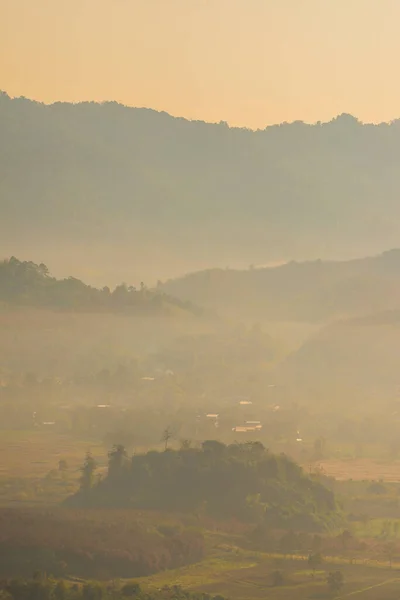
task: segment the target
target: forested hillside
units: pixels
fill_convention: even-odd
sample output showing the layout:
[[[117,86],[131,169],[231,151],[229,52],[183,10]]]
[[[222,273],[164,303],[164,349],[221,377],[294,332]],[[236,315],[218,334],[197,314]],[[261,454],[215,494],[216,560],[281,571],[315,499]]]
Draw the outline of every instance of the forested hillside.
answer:
[[[150,451],[146,454],[135,454],[131,459],[122,445],[115,446],[109,454],[108,471],[107,477],[96,483],[95,478],[96,465],[91,456],[87,456],[82,470],[81,489],[66,504],[79,507],[147,508],[172,511],[189,511],[221,518],[233,517],[250,522],[261,522],[277,528],[291,527],[310,531],[322,529],[340,523],[334,494],[321,483],[308,477],[298,465],[284,455],[277,456],[269,452],[260,442],[236,443],[227,446],[220,442],[213,440],[203,442],[201,448],[192,448],[188,442],[183,443],[180,450],[168,449],[169,436],[165,433],[165,452]]]
[[[160,291],[147,289],[142,282],[139,289],[122,283],[112,291],[106,286],[102,290],[92,287],[73,277],[60,280],[50,276],[48,269],[42,262],[39,266],[31,261],[21,261],[14,257],[0,262],[0,302],[5,305],[75,310],[94,312],[112,311],[117,312],[127,312],[134,315],[149,314],[164,315],[188,312],[192,313],[197,312],[190,302],[182,302],[171,297]]]
[[[32,510],[22,511],[2,508],[0,512],[0,523],[1,527],[0,548],[2,559],[0,566],[0,575],[29,576],[36,571],[51,571],[52,575],[59,577],[71,575],[104,579],[110,576],[127,577],[146,575],[167,568],[174,568],[200,560],[204,552],[204,541],[201,533],[190,529],[176,529],[163,536],[161,522],[159,528],[144,526],[135,514],[97,511],[90,512],[68,511],[56,509],[52,511],[38,511]]]
[[[64,275],[72,272],[95,284],[116,283],[149,274],[156,279],[210,266],[261,264],[279,260],[362,255],[396,245],[400,231],[400,209],[398,201],[400,144],[400,121],[378,125],[363,125],[350,115],[343,115],[328,123],[309,125],[299,122],[269,127],[261,131],[231,128],[224,123],[217,124],[189,121],[146,109],[127,108],[116,103],[58,103],[48,106],[22,98],[13,99],[2,93],[0,97],[0,233],[6,254],[28,254],[39,263],[41,256],[51,256],[51,270]],[[86,252],[84,266],[81,260],[82,252]]]
[[[326,326],[304,343],[302,347],[284,359],[274,372],[278,381],[283,382],[300,397],[309,401],[314,400],[322,407],[322,398],[325,403],[331,399],[339,412],[344,410],[347,415],[352,411],[359,413],[362,406],[364,416],[372,408],[379,411],[383,417],[393,415],[382,429],[382,434],[395,438],[398,434],[399,367],[398,358],[400,351],[400,310],[373,314],[368,317],[342,320]],[[377,420],[373,423],[378,428]]]
[[[374,257],[347,261],[328,261],[292,262],[272,268],[249,269],[245,270],[221,269],[213,269],[190,274],[184,277],[169,281],[162,287],[166,292],[185,300],[195,300],[203,305],[234,313],[241,316],[249,316],[281,321],[293,321],[322,322],[334,318],[364,316],[374,313],[400,308],[400,250],[393,250]]]

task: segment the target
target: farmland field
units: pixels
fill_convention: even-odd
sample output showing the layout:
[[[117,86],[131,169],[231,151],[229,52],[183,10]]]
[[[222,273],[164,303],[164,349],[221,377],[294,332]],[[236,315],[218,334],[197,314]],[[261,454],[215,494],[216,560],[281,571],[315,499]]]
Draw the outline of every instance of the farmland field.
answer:
[[[391,569],[386,558],[379,552],[374,555],[374,545],[380,538],[386,519],[374,519],[370,511],[371,519],[366,523],[357,522],[352,525],[355,537],[366,541],[368,551],[355,560],[349,555],[326,558],[315,574],[309,569],[306,555],[288,558],[282,555],[248,550],[245,531],[234,530],[223,532],[223,527],[202,519],[194,525],[201,526],[206,538],[207,554],[201,562],[173,570],[167,570],[138,580],[144,589],[152,590],[167,586],[180,585],[184,590],[216,594],[235,600],[257,600],[263,598],[274,600],[301,600],[329,598],[326,580],[329,571],[341,570],[345,583],[339,598],[353,598],[361,600],[397,600],[400,596],[400,559],[397,553]],[[33,431],[0,431],[0,505],[24,507],[59,503],[76,489],[79,471],[85,453],[90,449],[102,469],[106,466],[107,448],[99,441],[81,439],[49,430]],[[396,473],[400,473],[400,464],[363,459],[322,461],[321,465],[326,473],[342,480],[351,478],[355,481],[340,485],[358,489],[362,484],[356,484],[356,480],[372,479],[376,480],[397,481]],[[166,518],[154,512],[141,511],[138,518],[150,527]],[[272,577],[277,570],[284,576],[282,585],[272,586]],[[67,473],[59,473],[58,466],[60,460],[65,460],[68,466]],[[391,508],[390,516],[393,526],[398,511]],[[393,527],[391,541],[398,539],[399,528],[395,536]],[[389,496],[396,491],[390,485]]]
[[[247,553],[231,548],[231,555],[227,547],[225,556],[220,552],[213,557],[198,564],[140,579],[141,586],[150,590],[159,588],[165,585],[179,585],[191,591],[217,594],[237,600],[257,600],[263,598],[274,600],[298,600],[330,598],[327,588],[326,580],[328,572],[340,569],[344,576],[345,584],[339,598],[353,597],[362,600],[398,600],[400,593],[400,572],[394,568],[390,569],[381,565],[350,564],[344,559],[339,558],[328,561],[314,575],[309,569],[304,558],[299,557],[295,560],[287,559],[277,555],[273,557],[259,553]],[[272,586],[272,575],[277,569],[282,573],[284,581],[282,586]]]
[[[92,439],[83,439],[70,435],[42,429],[25,431],[21,430],[0,430],[0,503],[4,504],[10,500],[44,502],[45,494],[36,493],[44,486],[48,492],[52,481],[54,491],[46,498],[46,502],[58,502],[67,496],[76,486],[85,452],[90,451],[98,463],[100,472],[106,467],[107,449],[101,441]],[[371,480],[389,482],[400,482],[400,461],[382,461],[370,459],[331,459],[318,462],[318,466],[328,475],[340,481],[351,479],[355,481]],[[62,481],[56,477],[60,460],[66,461],[68,468]],[[25,496],[26,487],[31,489]],[[140,452],[148,448],[138,448]]]
[[[369,480],[381,480],[387,482],[400,482],[400,461],[381,461],[370,459],[360,459],[338,460],[332,459],[330,460],[319,461],[319,465],[326,474],[338,480],[346,480],[351,479],[356,481]]]
[[[85,452],[90,450],[99,461],[104,463],[105,447],[99,440],[83,440],[73,436],[56,433],[52,431],[18,431],[0,430],[0,476],[37,477],[45,475],[48,471],[57,467],[59,460],[63,459],[67,461],[72,471],[78,469],[82,462]],[[328,475],[340,481],[351,479],[355,481],[370,480],[380,480],[388,482],[400,482],[400,461],[385,461],[366,458],[367,459],[330,459],[319,461],[318,466]],[[307,471],[308,465],[303,465]]]
[[[97,442],[78,440],[70,436],[57,434],[50,431],[4,431],[0,432],[0,505],[50,503],[58,503],[74,492],[77,486],[79,471],[85,453],[90,450],[96,459],[104,461],[104,447]],[[66,461],[67,469],[65,473],[61,474],[58,469],[60,460]]]
[[[52,469],[57,469],[60,460],[66,460],[71,472],[76,472],[82,463],[85,452],[89,450],[97,457],[104,460],[104,446],[97,441],[83,441],[67,435],[62,435],[49,431],[0,431],[0,477],[24,477],[28,478],[43,477]]]

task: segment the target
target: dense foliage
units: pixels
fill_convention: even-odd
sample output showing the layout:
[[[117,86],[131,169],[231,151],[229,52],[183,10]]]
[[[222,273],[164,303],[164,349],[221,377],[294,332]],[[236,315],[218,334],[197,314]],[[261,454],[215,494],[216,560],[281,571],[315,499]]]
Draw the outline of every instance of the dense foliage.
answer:
[[[398,275],[400,266],[400,251],[392,250],[376,256],[346,261],[327,261],[317,260],[305,262],[292,262],[272,267],[237,269],[211,269],[190,273],[183,277],[174,279],[165,283],[162,289],[168,293],[185,300],[194,300],[200,304],[221,311],[229,310],[236,315],[251,315],[279,321],[325,322],[334,318],[346,318],[400,308],[400,280]]]
[[[243,520],[266,522],[276,527],[293,527],[300,529],[316,530],[337,521],[337,507],[333,493],[318,481],[306,476],[302,469],[285,455],[278,456],[267,451],[260,442],[226,445],[216,441],[205,441],[200,448],[191,448],[189,444],[183,444],[181,450],[152,451],[129,458],[123,446],[115,446],[109,454],[108,477],[94,484],[95,466],[90,456],[86,457],[82,472],[81,489],[78,494],[69,499],[69,504],[75,505],[121,507],[138,507],[179,511],[204,512],[219,517],[236,517]],[[166,430],[165,441],[167,448],[168,438]]]
[[[0,514],[0,576],[30,576],[35,570],[44,571],[59,577],[73,575],[88,578],[134,577],[147,575],[168,568],[174,568],[200,560],[203,556],[204,544],[202,535],[195,530],[176,527],[159,528],[144,526],[137,517],[123,513],[91,511],[84,512],[60,510],[45,511],[33,510],[1,509]]]
[[[159,590],[154,590],[150,593],[143,591],[138,583],[130,582],[120,585],[113,583],[102,585],[98,583],[72,584],[67,584],[62,580],[50,579],[37,572],[31,580],[17,579],[12,579],[0,581],[0,599],[5,600],[122,600],[128,598],[133,598],[137,600],[224,600],[223,596],[212,596],[208,594],[187,592],[178,586],[164,587]]]
[[[339,248],[342,255],[373,251],[398,242],[399,204],[397,200],[400,121],[378,125],[364,125],[348,114],[326,123],[310,125],[300,122],[268,127],[262,131],[231,128],[224,123],[214,124],[175,118],[150,110],[129,108],[113,103],[58,103],[48,106],[22,98],[11,99],[5,93],[0,98],[0,182],[1,214],[0,233],[19,254],[29,244],[38,245],[58,263],[78,264],[80,278],[88,266],[108,281],[127,279],[133,263],[141,265],[142,272],[157,271],[156,277],[210,265],[247,264],[292,258],[327,257]],[[80,265],[83,248],[90,248],[90,265]]]
[[[29,306],[92,311],[123,311],[135,314],[166,314],[177,309],[194,312],[194,309],[190,303],[177,300],[160,291],[147,289],[142,282],[139,289],[125,284],[118,285],[112,292],[107,286],[102,289],[94,288],[73,277],[60,280],[50,276],[48,269],[44,264],[38,265],[30,261],[21,261],[14,257],[0,262],[0,301],[8,304]]]

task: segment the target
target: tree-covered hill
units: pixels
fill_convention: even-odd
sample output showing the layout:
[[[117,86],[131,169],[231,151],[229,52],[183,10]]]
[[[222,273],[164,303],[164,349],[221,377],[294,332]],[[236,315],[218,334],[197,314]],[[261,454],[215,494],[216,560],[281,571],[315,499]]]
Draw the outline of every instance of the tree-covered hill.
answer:
[[[322,322],[335,318],[357,317],[384,311],[400,309],[400,250],[392,250],[377,256],[347,261],[327,261],[291,262],[277,267],[240,270],[228,269],[213,269],[190,274],[167,282],[163,287],[166,292],[185,300],[195,300],[204,306],[241,315],[280,321],[293,321]]]
[[[30,261],[21,261],[14,257],[0,262],[0,303],[6,305],[97,312],[109,311],[122,312],[134,315],[146,314],[161,315],[192,313],[200,312],[190,303],[175,299],[159,290],[148,290],[142,282],[139,289],[125,284],[118,285],[112,292],[107,286],[102,289],[92,287],[73,277],[60,280],[50,276],[48,269],[43,263],[38,265]]]
[[[46,105],[2,94],[0,98],[0,234],[5,254],[26,254],[39,261],[35,253],[52,257],[51,271],[62,273],[72,272],[96,284],[131,279],[132,263],[139,278],[149,273],[156,279],[210,266],[264,264],[276,260],[342,257],[367,254],[396,245],[400,231],[400,209],[398,201],[400,145],[400,121],[375,125],[363,124],[350,115],[342,115],[328,123],[308,125],[301,122],[287,123],[256,131],[176,118],[147,109],[128,108],[114,102]],[[85,264],[80,260],[85,252]]]
[[[264,523],[276,528],[292,527],[311,531],[338,524],[340,519],[334,494],[320,482],[307,476],[299,466],[284,455],[278,456],[266,450],[260,442],[226,445],[217,441],[205,441],[200,448],[193,448],[186,441],[178,451],[167,448],[169,438],[167,429],[165,436],[166,448],[165,452],[150,451],[146,454],[128,456],[123,446],[116,445],[109,454],[108,474],[103,480],[95,481],[95,463],[89,454],[82,469],[81,487],[78,493],[67,501],[67,505],[80,506],[124,508],[143,508],[176,511],[204,512],[218,518],[234,517],[246,521]]]
[[[386,424],[382,434],[395,438],[398,434],[397,404],[399,393],[400,311],[389,311],[370,315],[364,318],[344,319],[327,325],[309,339],[298,349],[286,357],[276,368],[274,374],[276,381],[285,384],[298,399],[315,402],[321,407],[332,401],[331,409],[348,415],[353,412],[360,416],[361,409],[365,419],[371,408],[376,410],[386,417],[392,414],[391,422]]]

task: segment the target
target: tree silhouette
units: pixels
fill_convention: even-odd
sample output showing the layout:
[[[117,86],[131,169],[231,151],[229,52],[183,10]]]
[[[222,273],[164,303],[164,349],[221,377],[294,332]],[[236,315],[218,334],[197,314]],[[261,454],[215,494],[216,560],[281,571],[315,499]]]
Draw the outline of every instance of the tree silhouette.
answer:
[[[173,437],[173,432],[171,427],[169,426],[164,429],[162,437],[162,441],[164,442],[165,448],[165,452],[168,448],[169,442]]]
[[[80,488],[81,490],[86,491],[90,489],[93,485],[95,471],[97,467],[97,464],[90,451],[88,451],[85,458],[83,466],[81,467]]]
[[[116,478],[122,473],[124,467],[128,460],[128,456],[125,448],[122,444],[118,444],[113,446],[111,450],[108,454],[108,475],[111,479]]]
[[[274,587],[282,586],[284,583],[284,575],[282,571],[278,570],[277,570],[272,573],[271,578],[271,585]]]
[[[334,571],[336,572],[331,572],[328,574],[327,581],[328,586],[329,590],[331,593],[336,595],[342,590],[344,583],[344,577],[342,572],[340,571]]]
[[[310,568],[311,568],[313,572],[313,576],[315,576],[315,572],[318,567],[322,564],[323,560],[322,556],[320,552],[310,554],[308,558],[308,564]]]

